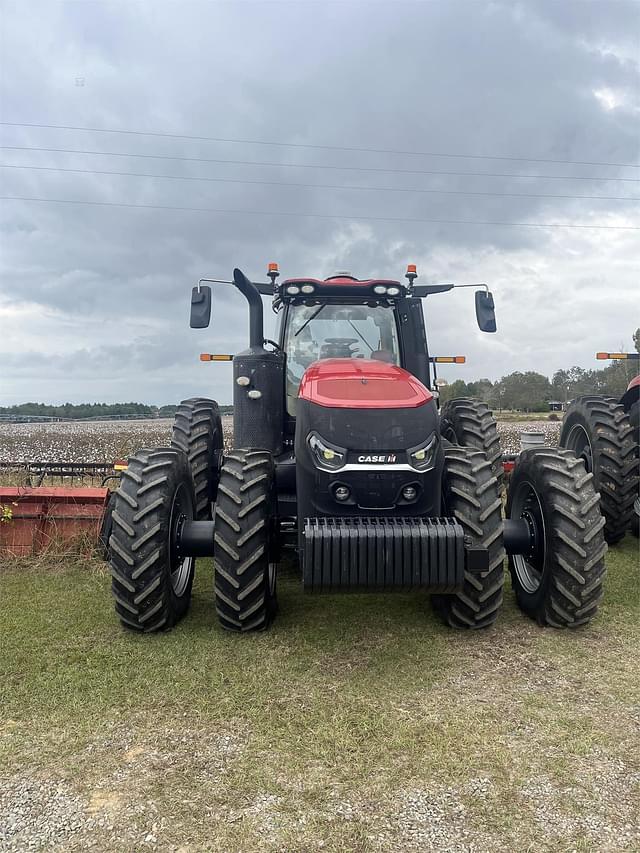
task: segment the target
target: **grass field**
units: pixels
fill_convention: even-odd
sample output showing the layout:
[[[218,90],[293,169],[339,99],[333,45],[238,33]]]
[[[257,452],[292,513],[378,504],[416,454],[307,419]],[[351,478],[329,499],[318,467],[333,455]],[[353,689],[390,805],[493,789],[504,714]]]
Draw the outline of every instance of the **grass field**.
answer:
[[[281,613],[271,633],[247,637],[227,636],[213,622],[210,562],[199,562],[192,611],[171,634],[140,637],[121,630],[112,613],[107,569],[99,561],[79,564],[6,563],[0,570],[0,708],[0,850],[217,851],[494,851],[611,851],[640,850],[640,681],[638,674],[640,603],[637,540],[629,539],[609,553],[606,601],[595,623],[572,634],[540,629],[516,610],[510,591],[496,627],[479,634],[449,632],[434,619],[425,595],[314,597],[303,595],[291,570],[280,581]]]

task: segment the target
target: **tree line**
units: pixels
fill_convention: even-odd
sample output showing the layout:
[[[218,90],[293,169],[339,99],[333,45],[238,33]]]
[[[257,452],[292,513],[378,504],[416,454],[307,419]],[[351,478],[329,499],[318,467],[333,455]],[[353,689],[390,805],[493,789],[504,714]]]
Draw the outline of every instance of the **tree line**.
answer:
[[[133,416],[150,417],[172,417],[177,409],[177,405],[154,406],[136,402],[112,403],[83,403],[79,404],[65,403],[61,405],[51,405],[33,402],[28,402],[22,404],[5,407],[0,407],[0,415],[32,417],[53,417],[79,419],[86,419],[100,417]],[[220,406],[220,413],[225,414],[232,412],[232,406]]]
[[[517,371],[507,375],[495,382],[483,379],[467,383],[457,380],[441,388],[440,394],[442,402],[459,397],[479,397],[497,409],[507,409],[534,412],[549,411],[549,401],[565,403],[582,394],[601,394],[618,398],[623,394],[629,382],[638,372],[638,362],[631,360],[613,360],[602,369],[587,369],[576,367],[556,371],[551,379],[534,371],[521,372]],[[640,327],[633,335],[635,350],[640,353]]]

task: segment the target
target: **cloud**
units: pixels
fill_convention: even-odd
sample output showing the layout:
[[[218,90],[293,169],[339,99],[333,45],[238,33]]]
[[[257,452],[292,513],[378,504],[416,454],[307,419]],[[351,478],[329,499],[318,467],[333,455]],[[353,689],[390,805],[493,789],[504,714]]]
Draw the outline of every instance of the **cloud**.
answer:
[[[469,362],[459,375],[497,377],[515,368],[551,371],[575,362],[591,367],[594,350],[629,343],[637,307],[634,232],[380,221],[388,218],[625,225],[637,223],[637,203],[566,196],[638,196],[638,184],[612,180],[640,176],[637,169],[509,160],[486,160],[228,143],[4,126],[2,144],[275,163],[267,167],[3,149],[2,163],[274,182],[531,194],[527,197],[404,193],[0,169],[4,195],[296,214],[245,215],[5,201],[0,211],[0,400],[135,399],[161,403],[203,392],[230,401],[229,368],[197,364],[199,349],[236,352],[246,343],[247,309],[237,292],[216,287],[212,330],[194,333],[186,327],[190,287],[202,276],[227,278],[235,265],[262,280],[267,261],[278,260],[285,275],[323,276],[344,267],[361,276],[400,277],[407,261],[419,263],[423,281],[488,282],[495,294],[500,332],[491,338],[476,332],[469,290],[426,301],[432,349],[468,350]],[[630,2],[456,2],[404,3],[29,4],[5,6],[1,89],[5,120],[141,130],[318,145],[616,163],[638,162],[638,66],[634,44],[639,6]],[[412,175],[398,170],[474,172],[479,175]],[[486,177],[487,172],[550,177]],[[304,218],[307,212],[355,219]],[[346,171],[349,166],[389,171]]]

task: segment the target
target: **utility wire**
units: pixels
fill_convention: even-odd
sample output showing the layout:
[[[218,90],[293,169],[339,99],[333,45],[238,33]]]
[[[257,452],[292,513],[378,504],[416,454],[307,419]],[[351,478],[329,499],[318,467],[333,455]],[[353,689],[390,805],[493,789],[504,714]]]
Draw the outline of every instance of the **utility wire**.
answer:
[[[600,162],[542,158],[502,155],[471,154],[427,151],[409,151],[393,149],[383,149],[275,141],[203,136],[161,132],[62,125],[51,124],[10,122],[0,121],[0,125],[12,127],[26,127],[44,129],[54,129],[154,137],[237,144],[250,144],[268,146],[367,153],[471,159],[492,160],[506,160],[510,161],[630,168],[640,168],[640,164]]]
[[[334,185],[298,182],[288,182],[209,177],[205,176],[188,176],[161,174],[154,174],[101,170],[0,163],[0,169],[10,169],[29,170],[125,177],[136,177],[185,181],[205,182],[307,188],[404,193],[439,194],[449,195],[532,198],[549,199],[626,201],[635,202],[640,201],[640,197],[624,197],[604,196],[495,192],[422,188],[406,188],[348,185]]]
[[[509,173],[463,172],[457,171],[423,170],[356,166],[345,166],[255,161],[220,159],[126,152],[118,152],[25,146],[0,145],[0,149],[15,151],[36,151],[50,153],[61,153],[105,156],[132,157],[142,159],[172,160],[184,162],[212,163],[222,165],[242,165],[267,167],[315,169],[417,175],[465,176],[503,178],[602,181],[606,182],[610,181],[640,183],[640,178],[613,178],[567,175],[544,175]]]
[[[336,214],[226,209],[201,207],[158,205],[46,198],[14,196],[0,196],[0,200],[7,201],[39,202],[61,204],[70,204],[142,209],[147,209],[211,213],[227,215],[274,216],[300,218],[311,218],[332,220],[446,224],[506,226],[546,228],[565,228],[640,231],[640,226],[624,225],[619,226],[575,223],[545,223],[467,220],[455,219],[400,217],[354,216]]]

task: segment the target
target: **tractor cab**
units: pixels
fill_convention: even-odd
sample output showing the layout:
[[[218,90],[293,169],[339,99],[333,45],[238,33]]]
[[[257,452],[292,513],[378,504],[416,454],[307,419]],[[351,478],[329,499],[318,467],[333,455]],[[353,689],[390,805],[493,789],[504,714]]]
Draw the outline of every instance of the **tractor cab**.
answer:
[[[286,360],[285,389],[287,415],[295,417],[299,388],[305,372],[314,362],[326,359],[345,359],[374,360],[396,365],[401,365],[402,357],[396,312],[392,303],[386,300],[376,300],[347,302],[344,298],[334,298],[321,301],[317,299],[298,299],[290,301],[281,314],[282,322],[280,337]]]
[[[431,384],[425,331],[420,298],[412,297],[411,287],[415,274],[410,273],[409,285],[395,280],[379,279],[358,280],[349,273],[342,272],[323,280],[304,278],[289,279],[274,287],[274,306],[279,313],[278,342],[286,357],[285,390],[286,418],[290,432],[297,410],[300,384],[306,371],[314,362],[326,359],[345,359],[370,360],[406,368],[429,388]]]

